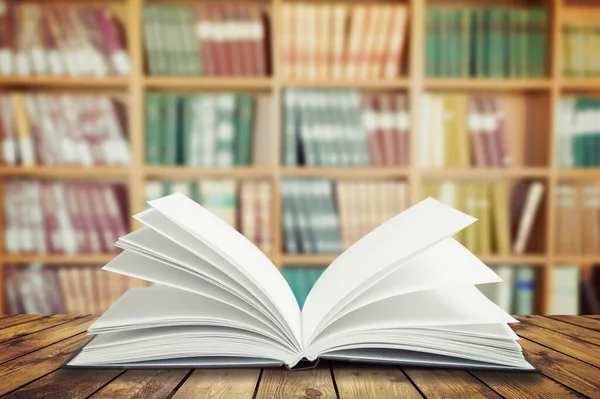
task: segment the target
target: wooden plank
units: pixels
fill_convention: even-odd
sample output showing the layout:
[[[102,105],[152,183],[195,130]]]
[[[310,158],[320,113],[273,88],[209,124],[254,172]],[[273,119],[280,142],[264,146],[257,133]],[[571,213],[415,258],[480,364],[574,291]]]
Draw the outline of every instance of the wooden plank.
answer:
[[[457,370],[443,370],[425,369],[405,368],[404,370],[413,382],[427,398],[447,398],[451,397],[476,398],[501,398],[497,394],[484,384],[465,371]]]
[[[399,368],[394,366],[380,366],[370,367],[366,365],[352,365],[335,363],[332,367],[334,375],[335,384],[341,399],[348,398],[384,398],[382,397],[422,398],[417,390]]]
[[[600,332],[600,321],[592,319],[585,317],[569,315],[556,315],[554,316],[546,316],[548,317],[568,323]]]
[[[326,362],[314,369],[292,372],[282,369],[264,369],[256,397],[257,399],[264,398],[304,398],[306,397],[335,398],[336,395],[328,363]]]
[[[527,339],[521,339],[519,342],[532,363],[541,370],[544,375],[567,386],[576,391],[591,397],[597,396],[600,391],[600,369],[571,357],[541,345]]]
[[[2,364],[0,376],[0,396],[18,389],[32,381],[56,370],[62,366],[72,355],[72,353],[89,341],[90,337],[83,334],[80,334],[33,352]]]
[[[21,324],[26,323],[30,321],[47,317],[47,315],[29,314],[17,314],[15,315],[11,315],[4,318],[0,319],[0,330]]]
[[[596,345],[600,345],[600,332],[594,331],[567,323],[561,321],[539,316],[516,316],[517,319],[557,332],[576,338],[583,341],[591,343]]]
[[[175,399],[184,399],[217,398],[248,399],[252,398],[260,376],[260,369],[249,368],[243,369],[233,369],[195,370],[185,382],[177,391],[172,398]]]
[[[116,377],[124,371],[122,370],[90,370],[60,369],[35,381],[11,393],[5,398],[57,398],[82,399],[88,397],[110,382]]]
[[[164,398],[169,396],[177,387],[180,382],[185,378],[189,371],[185,369],[173,369],[171,370],[129,370],[119,376],[91,397],[95,399],[105,398],[109,399],[118,398]]]
[[[517,324],[510,325],[520,337],[521,336],[562,353],[566,354],[596,366],[600,368],[600,357],[596,356],[599,350],[598,346],[559,333],[525,322]]]
[[[590,318],[596,320],[600,320],[600,315],[586,315],[582,317]]]
[[[475,372],[473,375],[502,396],[510,398],[525,398],[544,397],[548,398],[557,397],[563,398],[580,397],[579,395],[560,384],[540,374],[532,374],[530,373],[524,374],[501,372]]]
[[[0,343],[1,343],[33,333],[64,323],[74,320],[81,316],[67,315],[51,315],[51,316],[20,324],[0,330]]]
[[[75,335],[85,332],[89,326],[94,321],[95,317],[91,316],[87,316],[75,320],[71,322],[63,324],[53,327],[0,344],[0,364],[10,360],[34,351]]]

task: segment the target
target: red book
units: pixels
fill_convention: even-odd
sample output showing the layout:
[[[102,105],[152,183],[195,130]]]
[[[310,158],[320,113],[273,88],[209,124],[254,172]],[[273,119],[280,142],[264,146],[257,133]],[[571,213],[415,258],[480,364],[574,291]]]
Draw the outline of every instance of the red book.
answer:
[[[508,133],[506,127],[506,113],[504,100],[498,97],[493,97],[490,99],[490,103],[495,119],[496,117],[496,127],[494,134],[495,148],[497,149],[498,153],[499,166],[506,167],[510,166],[511,161],[508,149]]]
[[[257,67],[254,61],[253,42],[251,37],[251,26],[250,22],[251,14],[251,5],[248,5],[239,5],[237,10],[240,23],[238,28],[241,34],[239,39],[240,63],[240,71],[242,76],[253,76],[257,75]]]
[[[104,185],[100,187],[102,194],[103,204],[108,216],[109,223],[113,233],[113,244],[118,238],[127,234],[127,231],[124,220],[119,207],[119,202],[114,187],[108,185]],[[113,252],[119,250],[113,245],[112,248]]]
[[[42,12],[41,27],[43,45],[47,55],[48,68],[51,75],[58,76],[64,75],[66,71],[64,63],[60,54],[58,43],[58,38],[55,31],[51,26],[52,21],[50,20],[49,11],[49,7],[41,7]]]
[[[257,6],[250,6],[250,21],[252,25],[252,30],[250,35],[251,39],[254,64],[254,76],[267,76],[267,66],[266,37],[265,26],[262,17],[262,9]]]
[[[398,164],[397,152],[396,150],[398,146],[396,138],[398,136],[395,130],[394,98],[392,94],[383,94],[378,96],[379,108],[378,116],[379,128],[382,137],[383,161],[384,165],[389,166]]]
[[[229,50],[226,45],[226,33],[227,33],[223,9],[223,5],[219,4],[209,4],[210,15],[210,19],[212,23],[212,37],[211,44],[213,58],[215,61],[215,67],[214,74],[217,76],[229,76],[230,74],[229,70],[230,66],[227,54]]]
[[[483,123],[479,100],[477,97],[473,96],[469,98],[469,106],[468,104],[469,116],[468,121],[469,127],[469,131],[471,138],[471,148],[472,156],[475,166],[484,167],[489,164],[486,156],[487,150],[485,140],[485,133],[483,129]]]
[[[381,132],[378,132],[377,115],[376,101],[374,96],[368,94],[362,95],[362,119],[363,129],[367,137],[367,141],[372,165],[380,166],[383,165],[383,151],[381,146],[383,143]]]
[[[397,136],[398,160],[398,165],[403,166],[407,166],[409,163],[410,144],[409,139],[409,106],[408,97],[404,94],[400,94],[396,96],[396,132]]]
[[[241,10],[239,5],[233,4],[223,5],[225,39],[224,43],[228,65],[228,76],[242,76],[244,67],[243,62],[242,46],[243,44],[243,15],[240,14]]]
[[[83,221],[83,215],[77,196],[77,186],[72,184],[65,184],[65,193],[67,200],[68,211],[75,234],[77,245],[77,253],[89,253],[90,251],[89,242],[86,236],[86,227]]]
[[[87,186],[83,185],[77,185],[76,190],[76,194],[79,206],[81,210],[83,231],[84,230],[87,242],[86,247],[89,248],[89,253],[101,253],[102,249],[99,231],[96,229],[96,221],[91,202],[90,193]]]
[[[124,36],[120,34],[116,21],[111,16],[109,11],[104,8],[94,8],[98,23],[104,35],[104,43],[105,52],[114,72],[118,75],[129,75],[131,68],[129,58],[126,49]]]
[[[196,8],[196,29],[199,40],[202,74],[206,76],[212,76],[216,74],[216,60],[213,48],[213,38],[214,26],[211,20],[211,11],[208,4],[198,4]]]
[[[52,183],[46,182],[41,182],[41,203],[43,214],[43,221],[46,239],[46,247],[51,254],[64,252],[56,214],[57,203],[56,202],[54,196]]]
[[[113,244],[116,241],[111,227],[108,218],[107,212],[104,207],[104,202],[101,196],[101,192],[98,185],[86,184],[87,197],[91,202],[91,210],[94,222],[94,228],[100,239],[100,251],[106,253],[113,252],[114,248]]]

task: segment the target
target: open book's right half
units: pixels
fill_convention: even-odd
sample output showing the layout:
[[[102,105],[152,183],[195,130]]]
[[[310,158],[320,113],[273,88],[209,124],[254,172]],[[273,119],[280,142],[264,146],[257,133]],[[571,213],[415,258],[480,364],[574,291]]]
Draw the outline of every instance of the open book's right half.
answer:
[[[475,222],[474,218],[429,198],[390,219],[365,236],[344,252],[324,272],[307,297],[303,310],[299,309],[291,290],[277,269],[265,255],[233,228],[198,204],[180,193],[149,202],[152,208],[135,216],[145,227],[120,238],[117,245],[125,250],[103,269],[153,282],[159,286],[131,289],[108,309],[88,330],[96,336],[67,363],[73,367],[197,367],[286,366],[292,368],[302,360],[330,359],[450,368],[532,371],[536,370],[525,358],[517,336],[506,323],[518,322],[483,295],[475,285],[501,282],[500,278],[451,236]]]

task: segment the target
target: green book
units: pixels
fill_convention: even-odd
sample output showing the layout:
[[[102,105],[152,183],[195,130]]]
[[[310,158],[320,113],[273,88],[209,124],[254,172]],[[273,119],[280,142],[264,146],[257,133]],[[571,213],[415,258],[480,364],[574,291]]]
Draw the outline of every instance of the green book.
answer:
[[[486,50],[487,34],[485,22],[485,10],[481,9],[474,10],[474,28],[475,32],[474,36],[476,49],[475,50],[475,55],[476,59],[475,66],[475,76],[480,78],[487,76],[486,71],[487,71],[486,64]]]
[[[548,24],[547,11],[544,9],[532,10],[535,20],[535,34],[536,39],[534,67],[533,76],[536,77],[542,77],[546,76],[547,62],[547,40]]]
[[[235,150],[234,165],[249,165],[251,162],[252,136],[254,107],[254,97],[247,94],[236,95],[235,134]]]
[[[450,10],[447,8],[443,7],[438,10],[438,25],[437,32],[439,46],[438,71],[440,77],[449,77],[451,70],[450,64],[451,56],[449,48],[450,44],[448,27]]]
[[[535,280],[535,274],[532,267],[519,267],[515,269],[515,280],[514,313],[520,315],[530,315],[534,313],[534,302]]]
[[[529,60],[528,49],[528,44],[529,18],[527,10],[518,10],[519,15],[518,34],[519,35],[518,42],[518,54],[517,77],[522,78],[528,77],[528,64]]]
[[[161,138],[162,126],[162,118],[161,111],[162,95],[158,94],[148,94],[145,98],[145,134],[146,138],[145,142],[146,148],[146,164],[151,165],[159,165],[163,163]]]
[[[429,77],[436,77],[436,68],[437,64],[436,57],[436,43],[437,39],[436,34],[436,14],[438,10],[433,7],[428,7],[426,11],[426,30],[425,34],[426,46],[426,60],[425,58],[426,76]]]
[[[586,165],[586,151],[585,146],[586,142],[584,132],[584,126],[582,126],[581,121],[583,118],[580,117],[581,113],[586,111],[587,104],[587,100],[584,98],[579,98],[575,99],[574,120],[578,121],[575,126],[576,129],[573,135],[572,142],[574,165],[577,167],[582,167]]]
[[[460,62],[461,58],[460,49],[460,10],[452,8],[447,10],[446,15],[447,22],[446,23],[446,27],[448,39],[448,76],[453,77],[458,77],[460,74]]]
[[[289,89],[284,92],[283,113],[284,117],[283,124],[283,132],[284,136],[283,145],[283,161],[285,166],[294,166],[298,165],[297,146],[299,123],[300,123],[299,118],[298,103],[297,99],[299,95],[297,90]]]
[[[508,54],[507,58],[508,70],[508,77],[515,78],[519,76],[518,70],[519,60],[519,35],[520,15],[518,10],[507,10],[507,19],[508,41],[507,50]]]
[[[235,120],[235,96],[229,92],[216,95],[216,126],[215,130],[216,134],[215,148],[216,156],[216,165],[220,167],[231,167],[234,163]]]
[[[295,254],[299,252],[298,244],[299,240],[297,217],[297,212],[293,190],[291,188],[289,182],[285,181],[281,184],[283,215],[282,219],[285,241],[285,247],[286,253]]]
[[[193,166],[194,139],[193,141],[194,125],[194,98],[189,96],[180,98],[181,117],[179,141],[178,145],[179,151],[179,163],[188,166]]]
[[[502,67],[501,63],[502,59],[501,37],[502,33],[501,28],[501,10],[493,8],[495,9],[486,9],[486,22],[488,29],[487,44],[486,48],[487,52],[486,54],[487,64],[487,76],[489,77],[498,78],[502,76]]]
[[[465,10],[461,10],[460,15],[460,32],[461,50],[460,63],[461,61],[460,70],[460,76],[465,77],[471,76],[470,69],[470,64],[472,56],[471,37],[471,18],[472,10],[467,9]]]
[[[163,139],[163,164],[168,165],[177,165],[178,145],[179,138],[178,135],[178,98],[174,95],[165,95],[163,98],[164,116]]]

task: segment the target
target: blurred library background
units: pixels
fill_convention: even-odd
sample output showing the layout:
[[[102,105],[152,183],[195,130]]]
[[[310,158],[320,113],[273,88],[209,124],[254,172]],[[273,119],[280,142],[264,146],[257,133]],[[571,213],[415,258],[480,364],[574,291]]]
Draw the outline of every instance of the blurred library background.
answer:
[[[324,268],[342,251],[385,220],[429,195],[479,218],[478,222],[455,237],[504,278],[503,283],[478,287],[492,300],[513,314],[600,314],[600,2],[589,0],[409,0],[305,2],[292,0],[200,1],[109,0],[1,1],[0,9],[0,313],[101,313],[129,287],[145,283],[100,270],[119,251],[112,245],[120,235],[140,226],[129,216],[145,210],[147,200],[182,191],[231,224],[269,256],[288,281],[300,305]]]

